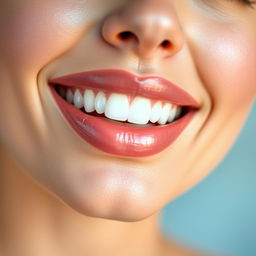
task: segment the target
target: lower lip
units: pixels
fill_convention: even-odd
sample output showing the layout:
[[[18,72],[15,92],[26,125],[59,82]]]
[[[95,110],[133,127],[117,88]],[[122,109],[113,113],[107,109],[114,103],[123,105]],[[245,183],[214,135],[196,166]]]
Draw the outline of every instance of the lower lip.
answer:
[[[142,157],[151,156],[161,152],[171,145],[183,131],[193,118],[195,111],[191,110],[181,118],[170,124],[162,126],[134,127],[114,124],[105,119],[103,119],[90,115],[86,114],[64,100],[55,90],[53,86],[50,86],[50,90],[60,109],[70,125],[78,134],[78,135],[88,143],[100,150],[104,152],[120,156],[131,157]]]

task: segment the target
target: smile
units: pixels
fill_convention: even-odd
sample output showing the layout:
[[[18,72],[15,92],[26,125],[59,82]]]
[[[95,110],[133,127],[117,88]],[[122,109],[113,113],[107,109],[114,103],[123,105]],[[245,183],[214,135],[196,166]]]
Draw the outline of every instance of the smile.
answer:
[[[140,157],[153,155],[159,153],[169,146],[181,133],[191,120],[199,105],[194,98],[177,86],[166,80],[160,77],[139,77],[122,70],[97,70],[73,74],[55,78],[49,80],[50,90],[57,104],[65,118],[78,135],[88,143],[100,150],[115,155],[131,157]]]

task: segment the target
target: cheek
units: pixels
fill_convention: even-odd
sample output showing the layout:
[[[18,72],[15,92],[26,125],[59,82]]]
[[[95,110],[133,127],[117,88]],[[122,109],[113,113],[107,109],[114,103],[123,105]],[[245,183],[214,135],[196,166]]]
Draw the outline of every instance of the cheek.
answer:
[[[2,35],[1,34],[0,50],[1,54],[9,64],[17,66],[22,69],[26,70],[37,69],[41,68],[44,64],[65,51],[72,45],[79,35],[83,24],[87,18],[83,9],[75,3],[76,1],[45,0],[43,1],[25,0],[20,4],[13,0],[9,3],[5,3],[0,11],[0,28]]]
[[[212,97],[213,103],[216,105],[223,105],[232,107],[237,106],[238,103],[247,106],[252,101],[256,94],[256,33],[251,31],[247,31],[241,28],[236,30],[228,27],[213,26],[209,26],[210,29],[204,31],[200,34],[197,43],[196,57],[195,57],[200,74],[204,84]]]

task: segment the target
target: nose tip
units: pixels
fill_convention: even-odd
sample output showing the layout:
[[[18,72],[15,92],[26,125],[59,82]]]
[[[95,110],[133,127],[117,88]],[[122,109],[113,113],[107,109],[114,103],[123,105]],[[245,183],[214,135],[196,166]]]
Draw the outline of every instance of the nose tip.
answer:
[[[103,39],[109,44],[118,49],[128,49],[133,51],[137,55],[142,58],[151,58],[157,55],[164,57],[169,57],[175,55],[181,49],[184,42],[184,37],[176,14],[170,5],[170,1],[165,1],[157,2],[153,0],[143,0],[141,1],[133,1],[114,12],[107,16],[103,22],[101,31]]]

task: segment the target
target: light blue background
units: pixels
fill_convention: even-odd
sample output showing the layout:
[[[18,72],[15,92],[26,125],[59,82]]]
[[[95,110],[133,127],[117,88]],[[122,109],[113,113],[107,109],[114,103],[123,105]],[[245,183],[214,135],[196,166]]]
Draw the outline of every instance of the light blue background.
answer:
[[[168,236],[172,236],[181,241],[205,250],[216,252],[225,253],[238,256],[256,256],[256,151],[256,105],[255,103],[248,120],[235,144],[223,161],[211,174],[198,185],[182,196],[167,205],[162,212],[162,220],[161,225],[163,230]]]

